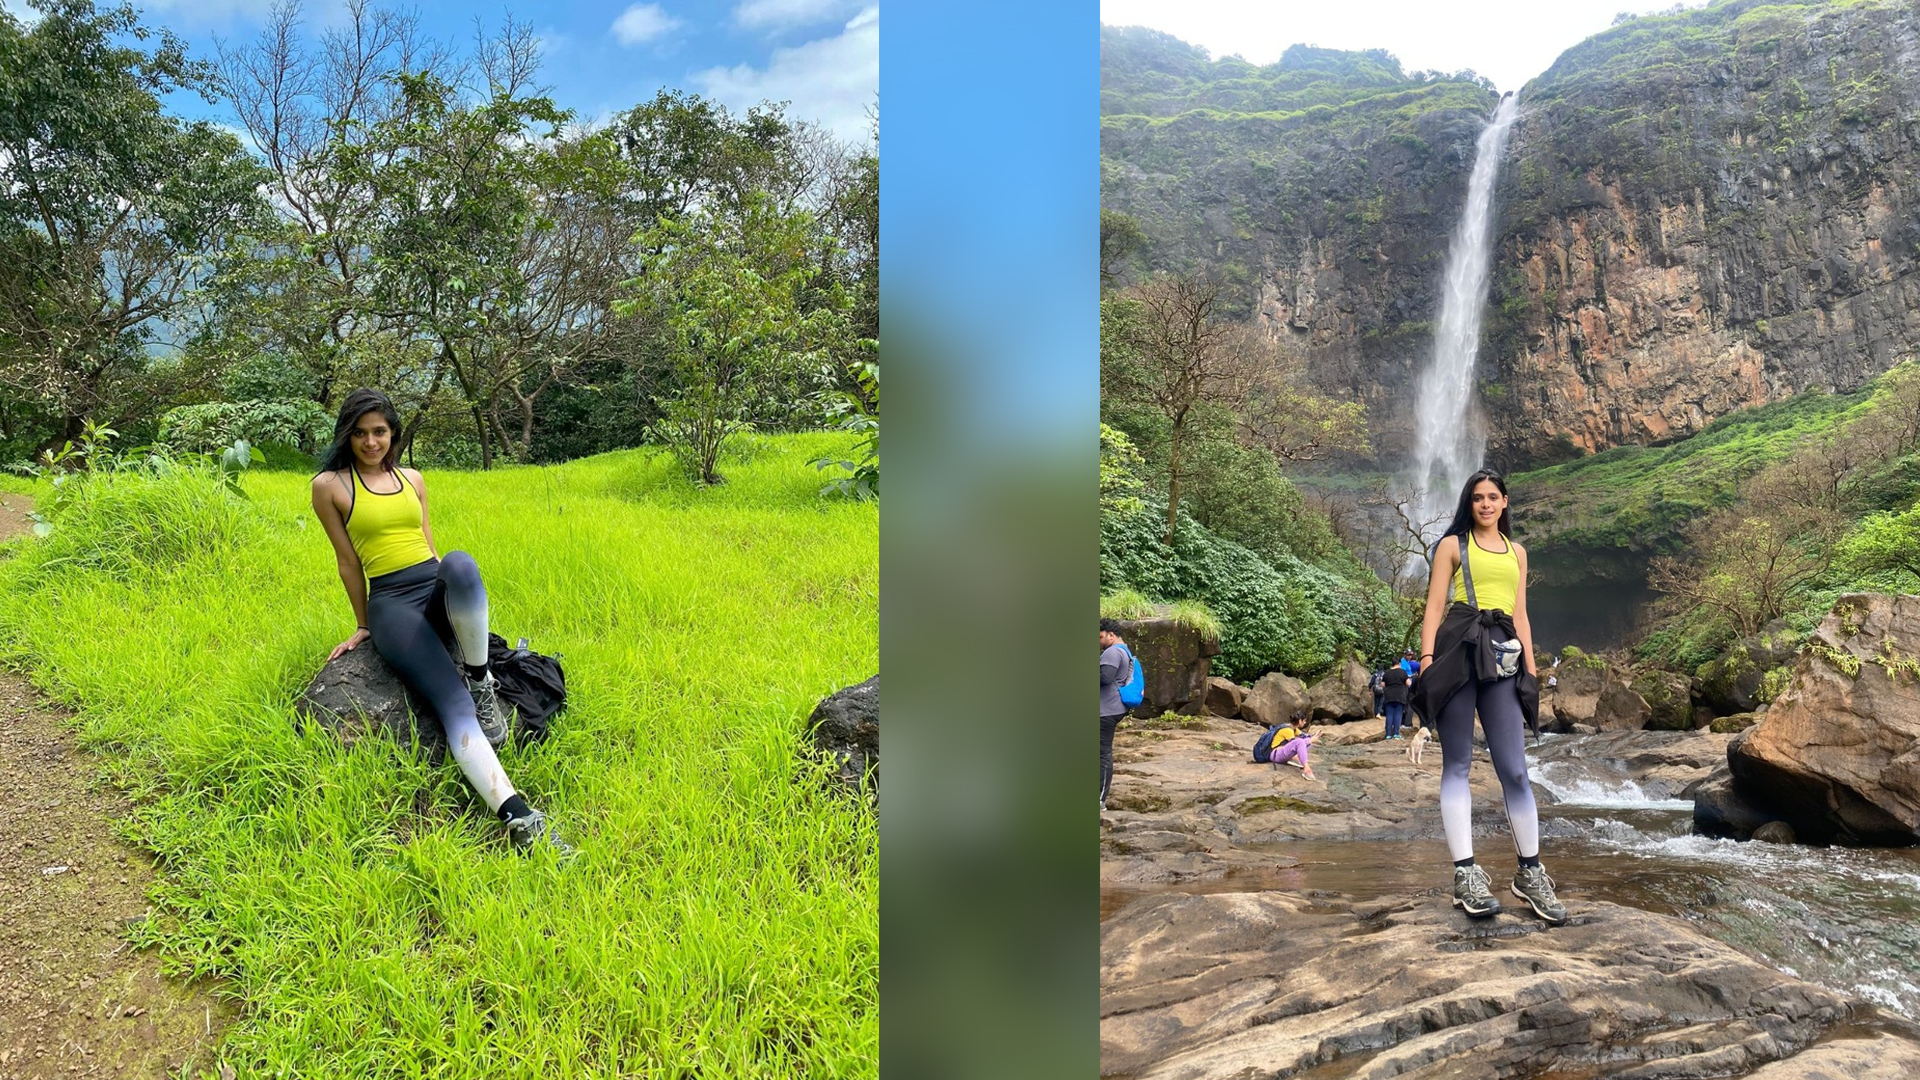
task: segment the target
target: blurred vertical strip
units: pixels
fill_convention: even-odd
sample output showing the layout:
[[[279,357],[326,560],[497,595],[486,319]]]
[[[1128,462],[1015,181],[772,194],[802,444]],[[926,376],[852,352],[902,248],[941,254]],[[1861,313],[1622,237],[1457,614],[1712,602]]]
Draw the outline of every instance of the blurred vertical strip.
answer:
[[[881,817],[883,1002],[881,1064],[886,1077],[1092,1077],[1098,1073],[1097,786],[1097,433],[1098,3],[942,2],[891,7],[883,40],[882,306],[888,387],[887,482],[882,521],[882,649],[886,678],[887,761]]]

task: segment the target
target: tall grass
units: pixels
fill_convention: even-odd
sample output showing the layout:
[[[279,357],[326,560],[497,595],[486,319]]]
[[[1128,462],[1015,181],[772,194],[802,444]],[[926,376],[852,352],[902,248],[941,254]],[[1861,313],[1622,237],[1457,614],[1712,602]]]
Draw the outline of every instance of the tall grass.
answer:
[[[552,467],[427,475],[436,546],[473,552],[487,581],[494,629],[564,656],[571,702],[542,746],[501,751],[508,774],[582,852],[570,863],[516,856],[452,763],[433,767],[384,739],[344,747],[322,732],[295,733],[291,704],[353,622],[300,474],[246,476],[247,503],[196,481],[106,476],[59,518],[49,540],[20,542],[0,568],[0,650],[29,666],[40,686],[77,709],[85,737],[138,800],[128,835],[155,852],[162,871],[139,941],[159,946],[172,973],[217,975],[244,1010],[220,1050],[245,1075],[389,1077],[872,1076],[878,1071],[878,876],[875,819],[858,801],[829,788],[805,749],[804,720],[819,697],[874,673],[877,665],[877,508],[821,500],[811,458],[843,449],[844,435],[747,439],[718,490],[693,489],[663,456],[628,451]]]

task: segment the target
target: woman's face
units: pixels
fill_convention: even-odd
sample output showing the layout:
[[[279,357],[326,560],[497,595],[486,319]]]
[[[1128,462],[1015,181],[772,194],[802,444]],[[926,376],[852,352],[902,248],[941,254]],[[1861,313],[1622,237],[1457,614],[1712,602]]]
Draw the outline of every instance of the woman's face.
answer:
[[[1471,496],[1472,513],[1477,526],[1494,527],[1508,504],[1507,497],[1492,480],[1482,480],[1475,487]]]
[[[351,447],[358,463],[364,468],[369,469],[379,467],[387,452],[393,433],[386,419],[379,410],[369,410],[361,415],[355,422],[349,437]]]

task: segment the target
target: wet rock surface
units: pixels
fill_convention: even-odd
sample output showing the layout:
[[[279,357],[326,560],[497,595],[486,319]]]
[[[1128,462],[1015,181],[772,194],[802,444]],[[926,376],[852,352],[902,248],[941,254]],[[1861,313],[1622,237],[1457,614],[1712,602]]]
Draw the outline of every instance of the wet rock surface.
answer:
[[[1101,836],[1103,886],[1124,886],[1102,929],[1102,1075],[1145,1078],[1256,1077],[1554,1077],[1901,1077],[1920,1074],[1920,1029],[1850,997],[1777,972],[1675,918],[1595,900],[1563,887],[1572,919],[1551,929],[1522,908],[1498,873],[1493,883],[1507,910],[1489,921],[1470,920],[1453,907],[1441,871],[1431,887],[1373,900],[1273,886],[1291,840],[1438,839],[1439,749],[1431,744],[1416,767],[1404,741],[1381,742],[1377,720],[1326,726],[1311,756],[1316,782],[1297,769],[1251,763],[1256,728],[1239,721],[1198,719],[1123,728],[1116,740],[1116,778]],[[1724,767],[1730,734],[1622,731],[1529,742],[1529,752],[1547,776],[1557,760],[1599,760],[1658,799],[1697,790]],[[1491,853],[1505,829],[1499,786],[1482,749],[1469,770],[1478,835]]]

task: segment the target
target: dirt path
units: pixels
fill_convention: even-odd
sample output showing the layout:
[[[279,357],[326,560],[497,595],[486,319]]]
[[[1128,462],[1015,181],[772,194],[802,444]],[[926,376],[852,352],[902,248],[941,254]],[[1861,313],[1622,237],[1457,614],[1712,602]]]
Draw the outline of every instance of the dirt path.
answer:
[[[163,1078],[201,1072],[213,1066],[213,1048],[232,1007],[216,1002],[207,986],[190,986],[160,976],[157,956],[134,951],[125,940],[125,925],[148,910],[143,892],[154,876],[148,859],[116,838],[112,824],[130,810],[124,798],[95,781],[97,762],[75,747],[64,718],[47,707],[20,675],[0,670],[0,871],[0,1073],[0,1080],[87,1077]],[[0,494],[0,540],[25,530],[31,502],[20,495]]]

